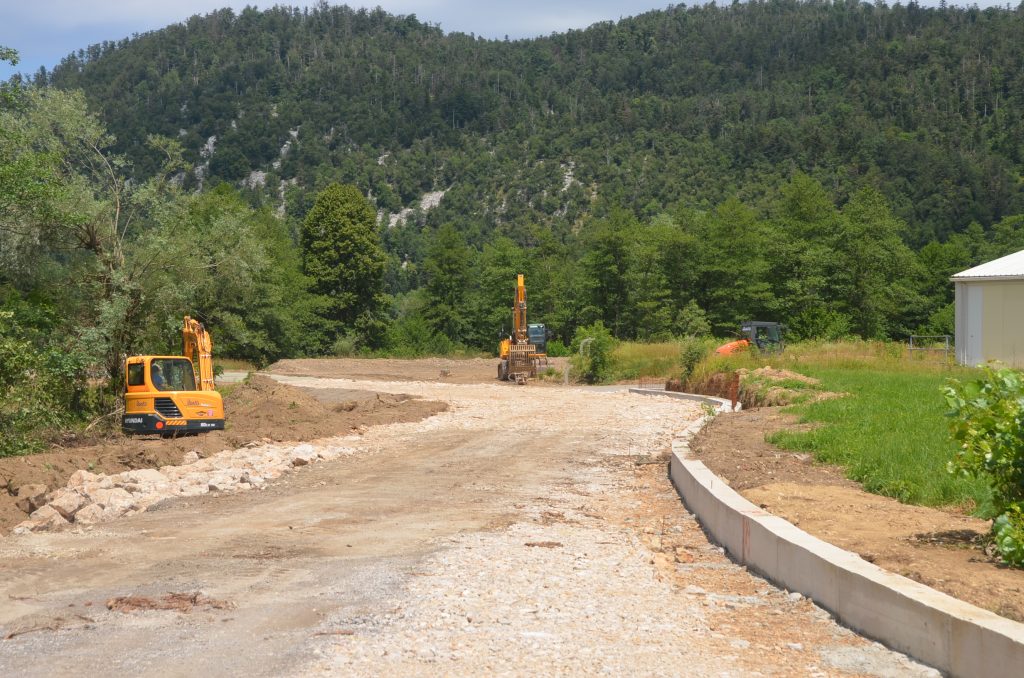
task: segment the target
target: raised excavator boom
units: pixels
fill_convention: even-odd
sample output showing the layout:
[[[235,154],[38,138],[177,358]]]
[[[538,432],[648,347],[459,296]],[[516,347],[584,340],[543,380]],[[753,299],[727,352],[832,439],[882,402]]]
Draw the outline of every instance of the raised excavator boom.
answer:
[[[527,325],[527,306],[524,274],[518,274],[512,310],[513,314],[512,334],[502,339],[499,345],[499,355],[498,376],[499,380],[514,380],[521,385],[529,378],[536,376],[538,366],[547,360],[546,350],[547,330],[543,324]]]
[[[212,354],[213,345],[211,336],[206,330],[202,323],[185,315],[183,327],[183,354],[199,367],[199,390],[206,391],[214,391],[215,387]]]

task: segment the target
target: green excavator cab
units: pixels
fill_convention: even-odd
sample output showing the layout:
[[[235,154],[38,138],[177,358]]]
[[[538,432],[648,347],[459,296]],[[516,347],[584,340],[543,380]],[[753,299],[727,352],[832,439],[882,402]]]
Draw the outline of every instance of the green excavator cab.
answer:
[[[744,321],[741,327],[741,336],[746,339],[763,353],[778,353],[784,349],[784,341],[783,334],[785,327],[781,324],[776,322],[756,321]]]

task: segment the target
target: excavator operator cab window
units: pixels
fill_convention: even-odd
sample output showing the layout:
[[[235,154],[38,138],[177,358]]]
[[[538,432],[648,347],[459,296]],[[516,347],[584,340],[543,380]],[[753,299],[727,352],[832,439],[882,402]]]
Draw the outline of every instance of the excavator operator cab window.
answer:
[[[535,346],[538,353],[546,353],[547,333],[545,324],[530,324],[528,327],[528,339],[531,344]]]
[[[127,382],[128,386],[143,386],[145,383],[145,367],[143,363],[130,363],[127,368]]]
[[[775,323],[770,325],[759,325],[754,328],[753,343],[760,349],[764,351],[773,351],[779,349],[782,343],[781,327]]]
[[[755,337],[754,342],[758,347],[763,349],[766,345],[768,341],[768,329],[765,327],[757,327],[755,333]]]
[[[190,360],[179,358],[161,358],[151,360],[151,379],[155,388],[162,391],[196,391],[193,366]],[[156,375],[160,376],[159,384]]]

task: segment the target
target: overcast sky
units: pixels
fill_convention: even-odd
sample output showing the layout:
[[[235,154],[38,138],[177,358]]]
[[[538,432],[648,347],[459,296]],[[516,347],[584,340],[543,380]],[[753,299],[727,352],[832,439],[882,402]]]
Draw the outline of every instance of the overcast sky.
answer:
[[[105,40],[116,40],[155,29],[226,6],[240,9],[250,4],[263,8],[277,4],[310,5],[315,3],[302,0],[263,1],[209,0],[0,0],[0,45],[17,49],[22,61],[15,69],[0,63],[0,79],[5,79],[15,72],[35,73],[41,65],[51,68],[69,53]],[[518,0],[503,2],[488,2],[484,0],[382,0],[366,3],[353,0],[347,3],[352,6],[380,7],[393,14],[416,14],[421,21],[440,25],[444,31],[458,31],[496,38],[509,37],[516,38],[543,35],[572,28],[583,28],[598,21],[618,18],[668,6],[669,1],[645,0]],[[978,6],[1006,5],[1005,0],[979,0]],[[921,4],[937,4],[937,0],[923,0]],[[954,0],[948,4],[968,4]]]

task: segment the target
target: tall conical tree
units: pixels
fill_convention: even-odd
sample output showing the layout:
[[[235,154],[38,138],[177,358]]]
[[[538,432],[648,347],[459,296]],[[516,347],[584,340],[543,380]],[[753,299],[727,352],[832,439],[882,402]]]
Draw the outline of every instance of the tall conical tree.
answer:
[[[313,291],[326,299],[321,312],[327,320],[336,323],[335,335],[354,334],[367,343],[375,344],[382,330],[379,319],[385,301],[382,294],[386,260],[376,228],[376,216],[372,206],[355,186],[334,183],[319,193],[303,224],[302,233],[304,271],[313,281]]]
[[[470,288],[470,251],[461,235],[449,224],[445,224],[439,230],[429,249],[425,263],[427,278],[425,291],[428,302],[426,317],[435,331],[445,335],[454,342],[465,343],[468,338],[468,311],[466,302]]]

